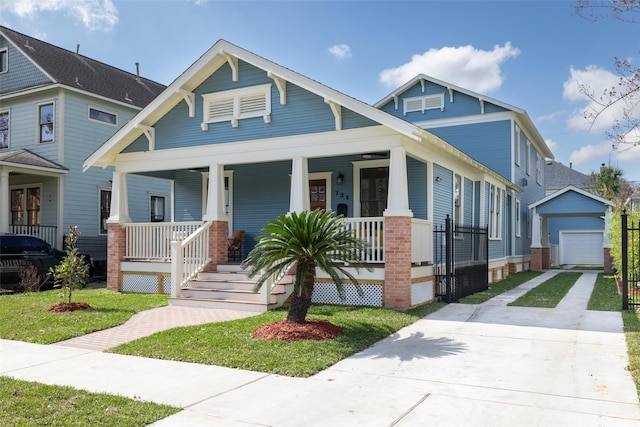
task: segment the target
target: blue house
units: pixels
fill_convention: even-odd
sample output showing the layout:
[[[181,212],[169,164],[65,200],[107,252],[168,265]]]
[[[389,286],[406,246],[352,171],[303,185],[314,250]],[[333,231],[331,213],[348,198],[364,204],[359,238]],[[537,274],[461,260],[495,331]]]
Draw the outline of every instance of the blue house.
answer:
[[[486,182],[479,188],[480,197],[485,204],[482,211],[476,213],[474,224],[489,227],[490,268],[494,273],[494,280],[502,278],[504,273],[512,273],[530,269],[531,256],[531,217],[527,206],[545,196],[545,158],[553,159],[553,155],[526,112],[519,108],[460,87],[425,75],[419,75],[378,102],[375,106],[383,111],[410,122],[443,139],[472,158],[495,171],[514,185],[502,191],[495,190],[490,182]],[[480,181],[472,176],[465,176],[461,183],[464,190],[469,180]],[[541,268],[537,253],[534,269]],[[437,221],[447,212],[443,212],[433,218]],[[463,218],[456,218],[456,223],[467,223]],[[501,271],[505,265],[508,271]]]
[[[0,28],[0,231],[36,235],[59,249],[63,244],[63,235],[70,225],[76,225],[81,233],[79,248],[99,261],[106,261],[107,226],[106,221],[110,214],[112,169],[94,168],[86,174],[82,174],[82,161],[158,95],[166,87],[133,73],[128,73],[82,55],[78,46],[75,52],[63,49],[4,27]],[[140,221],[169,220],[171,182],[164,180],[135,178],[131,182],[130,216]]]
[[[359,255],[376,268],[358,274],[366,295],[362,300],[348,284],[347,303],[405,309],[434,300],[436,284],[434,230],[449,215],[457,224],[489,226],[490,281],[504,278],[512,264],[514,271],[528,268],[530,243],[524,222],[529,194],[541,184],[542,165],[537,156],[551,155],[524,112],[449,85],[439,112],[453,114],[457,105],[463,106],[459,138],[438,119],[430,127],[418,119],[423,111],[406,117],[394,104],[411,104],[413,85],[373,107],[221,39],[85,161],[84,170],[114,167],[112,208],[109,219],[109,289],[138,290],[148,285],[156,292],[171,292],[171,304],[270,308],[281,304],[289,291],[275,282],[253,302],[241,289],[220,289],[240,286],[246,277],[228,261],[228,239],[234,231],[243,231],[242,258],[253,248],[255,238],[268,220],[289,212],[320,208],[343,214],[354,233],[370,242],[372,250]],[[173,181],[174,221],[160,233],[128,216],[132,179],[136,175]],[[463,145],[472,134],[481,140],[477,144],[501,144],[497,150],[510,164],[489,166],[490,158],[480,159],[482,152]],[[329,278],[319,270],[313,300],[340,303]],[[491,139],[473,131],[478,128],[492,131]],[[531,185],[523,185],[523,177],[531,177]],[[425,79],[416,80],[420,93]],[[522,157],[516,157],[516,149],[522,149]],[[171,246],[171,257],[164,255]]]

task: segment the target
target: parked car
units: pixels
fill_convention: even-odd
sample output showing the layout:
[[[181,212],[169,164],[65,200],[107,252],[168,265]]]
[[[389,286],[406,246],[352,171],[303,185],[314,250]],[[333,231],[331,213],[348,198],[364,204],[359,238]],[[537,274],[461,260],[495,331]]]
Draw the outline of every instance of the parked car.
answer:
[[[33,236],[7,233],[0,233],[0,288],[3,289],[15,290],[20,289],[20,272],[31,265],[35,266],[40,276],[44,277],[49,273],[49,269],[59,264],[67,253],[53,247],[43,240]],[[83,254],[86,263],[90,266],[90,276],[94,268],[93,259],[88,255]],[[53,279],[50,275],[45,285],[49,286],[53,285]]]

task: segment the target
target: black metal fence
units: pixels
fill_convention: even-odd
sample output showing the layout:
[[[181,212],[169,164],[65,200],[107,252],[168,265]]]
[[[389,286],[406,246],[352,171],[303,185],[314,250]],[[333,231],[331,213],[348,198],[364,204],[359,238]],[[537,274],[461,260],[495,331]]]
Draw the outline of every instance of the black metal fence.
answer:
[[[488,289],[488,228],[455,225],[448,215],[444,225],[435,225],[434,230],[434,272],[438,281],[436,297],[447,302],[455,302],[464,297]]]
[[[621,291],[622,295],[622,306],[623,310],[640,307],[640,288],[639,284],[640,276],[640,222],[635,224],[632,222],[628,224],[628,215],[624,211],[621,216],[621,236],[621,256],[622,272],[621,270],[622,287]]]

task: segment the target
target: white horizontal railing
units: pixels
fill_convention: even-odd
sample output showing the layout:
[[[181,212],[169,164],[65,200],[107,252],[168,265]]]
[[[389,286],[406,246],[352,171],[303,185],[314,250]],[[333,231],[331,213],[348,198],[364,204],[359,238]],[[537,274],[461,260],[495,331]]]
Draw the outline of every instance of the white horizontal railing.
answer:
[[[57,226],[27,225],[11,224],[10,227],[12,233],[19,234],[30,235],[41,239],[48,243],[53,247],[57,247]]]
[[[360,252],[355,254],[362,261],[372,263],[384,263],[384,233],[383,229],[384,221],[384,217],[369,217],[365,218],[345,218],[346,225],[352,231],[354,236],[364,240],[368,242],[370,246],[369,250]]]
[[[161,222],[157,223],[125,223],[126,236],[125,259],[161,260],[166,261],[170,260],[171,256],[171,240],[177,240],[181,241],[185,239],[201,226],[203,222],[190,222],[168,223]]]
[[[412,218],[411,223],[411,263],[433,263],[433,225],[432,221]]]
[[[171,243],[171,293],[172,297],[178,297],[180,289],[185,286],[194,277],[211,261],[209,254],[209,230],[212,223],[207,222],[183,240],[176,237]]]

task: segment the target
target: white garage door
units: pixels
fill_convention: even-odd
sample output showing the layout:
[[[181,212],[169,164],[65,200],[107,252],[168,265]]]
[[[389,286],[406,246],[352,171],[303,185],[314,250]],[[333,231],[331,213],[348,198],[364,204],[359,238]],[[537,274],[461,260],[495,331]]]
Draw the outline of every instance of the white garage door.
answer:
[[[573,232],[561,231],[559,236],[560,256],[560,264],[591,265],[603,265],[603,231],[587,231]]]

